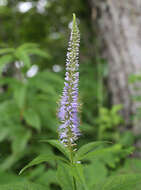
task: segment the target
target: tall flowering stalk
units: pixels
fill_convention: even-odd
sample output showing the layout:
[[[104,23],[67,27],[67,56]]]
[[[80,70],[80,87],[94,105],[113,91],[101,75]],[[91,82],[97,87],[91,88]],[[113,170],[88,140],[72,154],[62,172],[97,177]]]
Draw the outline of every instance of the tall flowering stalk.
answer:
[[[72,25],[70,38],[67,55],[66,64],[66,70],[64,86],[63,92],[61,98],[59,105],[58,117],[59,117],[61,124],[59,128],[59,133],[60,141],[71,150],[74,150],[75,142],[78,138],[80,134],[79,125],[80,121],[79,120],[78,114],[79,110],[78,91],[79,74],[78,70],[79,66],[78,61],[79,50],[80,36],[79,31],[76,20],[75,14],[73,14],[73,23]]]
[[[63,91],[59,105],[58,116],[60,120],[61,124],[59,128],[59,133],[60,141],[65,145],[61,147],[59,140],[44,140],[47,142],[54,147],[55,147],[61,151],[63,155],[61,156],[46,154],[40,155],[33,160],[20,171],[20,174],[26,169],[34,165],[36,165],[45,161],[50,161],[50,159],[59,160],[59,168],[57,172],[59,179],[61,188],[66,190],[66,182],[60,180],[64,177],[67,181],[67,185],[73,190],[77,190],[77,187],[87,190],[89,189],[89,184],[86,183],[84,174],[83,173],[83,163],[80,162],[86,159],[98,158],[99,158],[99,155],[109,153],[115,153],[115,151],[121,151],[120,147],[106,148],[101,148],[101,152],[97,147],[106,144],[102,142],[93,142],[86,144],[80,148],[77,152],[73,152],[76,148],[75,142],[80,135],[79,124],[80,124],[78,112],[79,112],[79,106],[80,106],[78,98],[78,90],[79,74],[78,70],[79,66],[78,62],[79,48],[80,38],[78,26],[77,26],[75,14],[73,14],[73,21],[67,55],[66,64],[66,70],[64,86]],[[70,174],[66,176],[66,171]],[[69,176],[72,180],[68,179]],[[79,178],[79,184],[77,182]],[[66,146],[67,148],[63,147]]]

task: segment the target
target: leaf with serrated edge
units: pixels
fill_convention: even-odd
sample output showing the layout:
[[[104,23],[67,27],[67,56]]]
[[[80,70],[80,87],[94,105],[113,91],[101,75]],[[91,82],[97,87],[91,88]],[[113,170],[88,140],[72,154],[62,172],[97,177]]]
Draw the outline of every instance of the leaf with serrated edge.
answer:
[[[91,142],[87,144],[86,144],[81,147],[80,148],[77,152],[75,156],[75,160],[79,160],[79,158],[83,157],[83,156],[97,148],[101,145],[104,145],[108,143],[109,142],[103,141],[97,141],[95,142]]]
[[[21,170],[19,174],[24,173],[22,172],[26,170],[26,169],[35,165],[37,165],[43,162],[48,162],[53,160],[57,160],[55,161],[60,160],[67,163],[68,161],[64,158],[60,156],[50,155],[52,154],[48,155],[50,154],[42,154],[44,155],[40,155],[34,159],[27,165]]]
[[[106,153],[115,153],[119,151],[120,151],[121,147],[119,146],[114,146],[116,147],[104,148],[99,149],[86,153],[88,154],[82,155],[84,156],[79,157],[79,160],[89,159],[92,158],[96,158],[97,156],[104,155]],[[76,159],[75,161],[77,161]]]

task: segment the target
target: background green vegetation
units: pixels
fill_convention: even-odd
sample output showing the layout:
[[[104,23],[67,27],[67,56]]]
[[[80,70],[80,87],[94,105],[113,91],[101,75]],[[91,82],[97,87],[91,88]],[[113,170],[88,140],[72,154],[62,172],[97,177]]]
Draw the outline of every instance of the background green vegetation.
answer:
[[[63,79],[64,75],[67,44],[70,32],[69,27],[73,12],[77,14],[81,35],[80,60],[80,98],[82,103],[81,126],[82,136],[78,143],[83,144],[92,141],[101,140],[105,140],[109,141],[119,148],[119,152],[115,155],[108,154],[96,160],[86,163],[85,172],[88,184],[92,187],[106,179],[109,176],[121,173],[139,173],[141,170],[141,164],[140,160],[126,158],[128,152],[123,151],[124,148],[130,151],[134,142],[134,137],[130,131],[120,134],[119,126],[124,128],[124,122],[122,118],[118,113],[122,105],[111,106],[110,97],[107,87],[107,81],[108,69],[107,62],[101,58],[97,52],[97,47],[99,43],[91,28],[89,7],[85,1],[79,0],[65,1],[67,0],[30,1],[2,0],[0,3],[0,18],[1,22],[0,37],[0,134],[0,184],[4,190],[7,183],[15,183],[26,180],[25,187],[31,190],[29,182],[35,182],[40,184],[33,189],[42,189],[42,185],[49,189],[56,190],[60,188],[55,172],[56,166],[54,162],[50,161],[49,163],[34,167],[26,171],[22,176],[18,176],[19,171],[30,161],[39,154],[52,152],[58,154],[57,150],[52,148],[47,144],[41,143],[40,140],[47,139],[58,139],[57,131],[58,123],[56,113],[57,107],[57,103],[63,87]],[[28,12],[25,7],[30,7]],[[15,190],[19,187],[15,185]]]

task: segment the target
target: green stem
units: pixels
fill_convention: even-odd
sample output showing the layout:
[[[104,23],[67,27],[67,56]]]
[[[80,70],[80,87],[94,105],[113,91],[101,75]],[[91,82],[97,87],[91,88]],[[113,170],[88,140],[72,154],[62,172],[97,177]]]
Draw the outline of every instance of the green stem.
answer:
[[[71,166],[73,167],[74,162],[73,159],[73,151],[70,145],[70,156]],[[73,190],[77,190],[75,177],[73,175]]]
[[[76,181],[74,177],[73,178],[73,186],[74,190],[77,190],[76,183]]]

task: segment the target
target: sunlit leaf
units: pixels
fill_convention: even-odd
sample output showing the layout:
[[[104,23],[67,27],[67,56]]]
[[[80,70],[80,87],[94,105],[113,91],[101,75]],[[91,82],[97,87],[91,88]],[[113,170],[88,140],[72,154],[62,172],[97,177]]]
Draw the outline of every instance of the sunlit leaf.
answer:
[[[16,50],[13,48],[2,48],[4,49],[0,49],[0,54],[3,54],[12,53]]]

